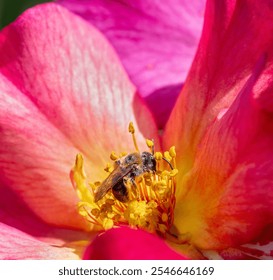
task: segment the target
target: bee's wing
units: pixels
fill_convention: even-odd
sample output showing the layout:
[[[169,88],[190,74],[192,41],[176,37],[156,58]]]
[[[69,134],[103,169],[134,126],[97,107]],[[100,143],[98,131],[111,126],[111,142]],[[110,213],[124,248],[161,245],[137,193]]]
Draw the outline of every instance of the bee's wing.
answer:
[[[96,202],[103,198],[108,191],[114,186],[122,181],[124,176],[125,176],[129,173],[130,173],[133,168],[134,164],[130,164],[132,165],[122,166],[116,166],[116,167],[110,174],[102,183],[98,188],[95,193],[95,197],[94,198],[95,202]]]

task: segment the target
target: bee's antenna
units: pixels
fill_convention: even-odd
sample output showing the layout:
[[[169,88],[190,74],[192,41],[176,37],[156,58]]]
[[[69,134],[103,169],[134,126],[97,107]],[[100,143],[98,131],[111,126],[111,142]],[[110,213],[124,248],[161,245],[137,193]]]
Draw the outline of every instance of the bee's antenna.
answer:
[[[169,165],[172,170],[174,169],[172,165],[169,160],[168,160],[164,157],[161,158],[166,161]]]

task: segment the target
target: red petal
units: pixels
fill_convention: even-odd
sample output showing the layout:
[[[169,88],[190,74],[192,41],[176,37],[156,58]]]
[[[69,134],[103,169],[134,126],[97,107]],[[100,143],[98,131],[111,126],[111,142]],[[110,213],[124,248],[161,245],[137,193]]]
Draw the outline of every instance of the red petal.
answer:
[[[169,248],[165,242],[156,236],[141,230],[135,230],[127,228],[118,228],[116,229],[112,229],[102,234],[97,236],[87,249],[84,255],[84,259],[117,260],[151,260],[153,259],[158,260],[171,259],[175,260],[180,259],[187,259]]]

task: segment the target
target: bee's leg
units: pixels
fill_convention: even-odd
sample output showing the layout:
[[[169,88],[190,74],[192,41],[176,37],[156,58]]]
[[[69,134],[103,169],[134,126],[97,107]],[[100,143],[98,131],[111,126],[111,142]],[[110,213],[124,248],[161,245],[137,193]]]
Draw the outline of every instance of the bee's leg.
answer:
[[[128,176],[124,176],[123,179],[124,184],[127,186],[128,194],[130,199],[132,196],[133,193],[137,198],[137,186],[134,179],[132,177]]]
[[[121,162],[118,158],[114,163],[114,167],[117,168],[119,165],[120,167]]]

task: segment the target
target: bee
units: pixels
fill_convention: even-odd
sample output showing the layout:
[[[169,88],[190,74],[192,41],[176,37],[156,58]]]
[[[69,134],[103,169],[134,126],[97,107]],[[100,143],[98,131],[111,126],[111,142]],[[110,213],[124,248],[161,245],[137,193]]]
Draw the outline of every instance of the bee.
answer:
[[[96,202],[103,198],[106,194],[111,189],[113,194],[116,199],[122,202],[128,201],[128,195],[129,193],[128,186],[136,187],[135,178],[145,173],[150,172],[154,173],[156,170],[156,161],[152,153],[146,151],[141,153],[137,152],[132,153],[125,156],[115,161],[114,165],[114,169],[98,188],[95,193],[94,201]]]

